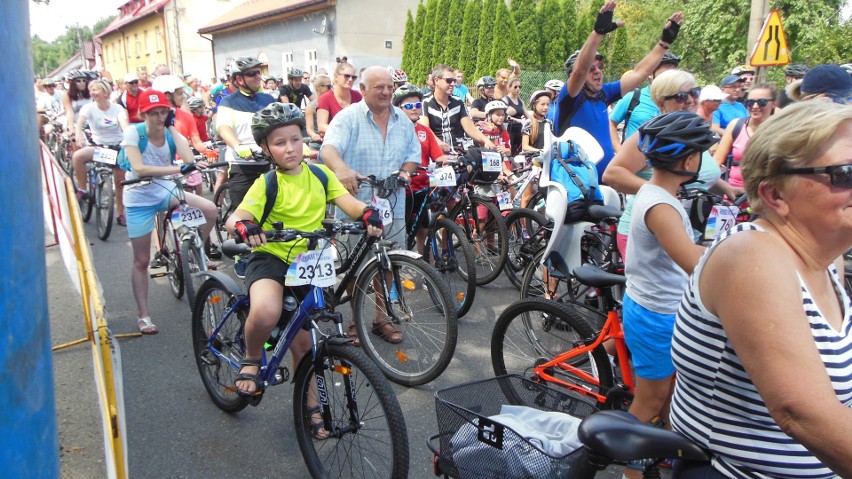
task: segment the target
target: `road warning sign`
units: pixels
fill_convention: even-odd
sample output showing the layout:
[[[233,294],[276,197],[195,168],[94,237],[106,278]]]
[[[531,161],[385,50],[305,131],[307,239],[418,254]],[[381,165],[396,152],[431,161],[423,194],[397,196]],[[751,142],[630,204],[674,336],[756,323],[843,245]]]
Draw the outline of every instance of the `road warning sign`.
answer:
[[[788,44],[783,29],[780,15],[778,10],[772,10],[765,21],[751,57],[749,64],[753,66],[779,66],[788,64],[790,61]]]

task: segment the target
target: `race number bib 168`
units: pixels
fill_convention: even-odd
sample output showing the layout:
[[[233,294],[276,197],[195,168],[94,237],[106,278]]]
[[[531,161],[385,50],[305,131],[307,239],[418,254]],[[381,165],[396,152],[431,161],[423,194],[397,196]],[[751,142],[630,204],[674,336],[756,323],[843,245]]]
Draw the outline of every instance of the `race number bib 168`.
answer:
[[[488,172],[502,172],[502,156],[500,153],[483,151],[482,153],[482,167],[483,171]]]
[[[439,168],[429,174],[429,187],[452,187],[456,185],[456,181],[455,172],[452,166],[448,166],[441,168]]]
[[[726,231],[732,228],[736,223],[736,217],[739,211],[736,206],[723,206],[715,205],[712,209],[705,228],[705,238],[708,240],[714,240]]]
[[[327,287],[334,286],[336,282],[336,276],[331,248],[326,248],[321,250],[308,251],[300,254],[296,259],[289,267],[285,277],[285,285],[290,286],[312,285],[318,287]]]
[[[201,210],[192,206],[184,205],[176,207],[172,212],[171,217],[172,224],[176,228],[182,225],[186,225],[188,227],[197,227],[205,224],[206,220]]]
[[[379,198],[374,196],[372,200],[372,205],[379,210],[380,216],[385,227],[392,223],[393,219],[393,212],[389,200],[385,198]]]
[[[118,152],[114,150],[106,148],[96,147],[94,150],[93,161],[109,165],[115,165],[117,162],[117,156]]]

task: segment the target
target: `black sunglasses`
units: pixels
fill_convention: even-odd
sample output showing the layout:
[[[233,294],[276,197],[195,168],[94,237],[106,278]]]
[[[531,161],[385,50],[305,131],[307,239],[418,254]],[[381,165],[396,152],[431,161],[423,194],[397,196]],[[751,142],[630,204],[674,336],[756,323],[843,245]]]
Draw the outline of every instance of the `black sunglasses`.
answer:
[[[243,73],[244,76],[251,77],[256,77],[261,75],[261,71],[260,70],[256,70],[256,71],[247,72]]]
[[[691,96],[695,101],[699,97],[701,90],[698,86],[687,91],[681,91],[672,95],[664,96],[664,100],[674,99],[678,104],[682,104],[686,102],[688,96]]]
[[[456,78],[446,78],[440,77],[448,84],[453,84],[456,82]]]
[[[852,188],[852,164],[846,164],[842,165],[834,165],[823,167],[793,168],[783,169],[778,173],[785,175],[799,175],[822,174],[828,174],[832,185],[843,188]]]
[[[357,79],[358,76],[354,74],[342,74],[346,79],[353,80]]]
[[[756,104],[761,108],[765,107],[773,100],[769,99],[746,99],[745,102],[746,107],[750,109],[751,108]]]

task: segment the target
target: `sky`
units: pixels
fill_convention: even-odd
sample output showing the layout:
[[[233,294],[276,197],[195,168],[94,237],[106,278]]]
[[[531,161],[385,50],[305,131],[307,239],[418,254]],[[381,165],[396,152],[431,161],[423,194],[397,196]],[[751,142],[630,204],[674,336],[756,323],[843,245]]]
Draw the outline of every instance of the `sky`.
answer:
[[[49,42],[54,40],[65,32],[67,27],[78,23],[82,26],[91,26],[100,19],[117,14],[117,8],[127,0],[50,0],[48,5],[28,0],[31,30],[31,35],[37,35],[42,39]]]

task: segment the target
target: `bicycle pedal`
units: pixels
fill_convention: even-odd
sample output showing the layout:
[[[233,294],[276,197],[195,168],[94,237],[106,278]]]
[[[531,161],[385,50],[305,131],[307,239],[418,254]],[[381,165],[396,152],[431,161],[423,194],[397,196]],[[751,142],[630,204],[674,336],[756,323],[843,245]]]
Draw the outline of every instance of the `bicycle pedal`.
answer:
[[[160,272],[158,273],[152,273],[148,276],[152,279],[160,278],[164,277],[168,275],[168,273],[164,272]]]

